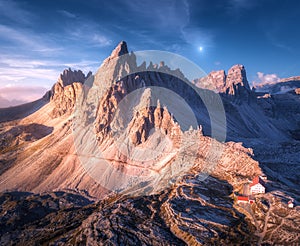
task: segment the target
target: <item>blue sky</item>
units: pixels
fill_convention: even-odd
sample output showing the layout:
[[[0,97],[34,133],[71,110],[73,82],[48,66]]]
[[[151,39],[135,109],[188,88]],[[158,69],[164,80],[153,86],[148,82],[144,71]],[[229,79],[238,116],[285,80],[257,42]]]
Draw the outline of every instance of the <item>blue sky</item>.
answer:
[[[182,55],[196,63],[208,73],[213,70],[227,70],[233,65],[238,63],[246,66],[249,82],[255,81],[276,80],[286,77],[300,75],[300,2],[296,0],[285,1],[261,0],[155,0],[148,1],[136,0],[112,0],[108,1],[86,0],[41,1],[35,0],[0,0],[0,95],[12,98],[28,101],[38,97],[51,87],[56,80],[60,72],[65,68],[81,69],[86,72],[90,70],[94,72],[100,65],[102,61],[121,40],[127,40],[129,51],[155,49],[173,52]],[[203,47],[201,52],[198,47]]]

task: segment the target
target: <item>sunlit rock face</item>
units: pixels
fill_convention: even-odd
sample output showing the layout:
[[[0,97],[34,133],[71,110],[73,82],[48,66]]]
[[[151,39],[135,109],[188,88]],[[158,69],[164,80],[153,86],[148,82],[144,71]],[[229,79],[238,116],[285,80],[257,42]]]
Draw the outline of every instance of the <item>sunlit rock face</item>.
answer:
[[[75,82],[84,83],[84,82],[86,78],[85,74],[80,70],[76,71],[77,70],[72,71],[69,67],[69,69],[65,69],[60,75],[57,82],[63,87],[70,85]]]
[[[122,41],[103,62],[95,75],[85,75],[80,71],[65,70],[53,87],[45,96],[44,104],[24,110],[27,115],[15,121],[8,120],[0,125],[0,191],[0,229],[0,244],[8,245],[11,241],[21,244],[82,244],[95,245],[104,244],[117,245],[121,243],[134,245],[147,244],[155,245],[240,244],[291,244],[299,242],[299,210],[286,208],[286,200],[294,198],[296,208],[299,203],[299,125],[299,96],[296,91],[268,97],[259,97],[250,89],[246,76],[245,68],[241,65],[235,65],[226,74],[224,70],[212,72],[205,78],[195,81],[197,86],[211,90],[200,89],[189,83],[179,69],[172,70],[163,62],[137,65],[135,53],[129,53],[126,42]],[[197,96],[196,90],[207,94],[212,103],[212,96],[219,92],[227,115],[226,127],[228,138],[224,142],[212,137],[209,126],[210,118],[203,102]],[[262,171],[271,179],[266,185],[267,194],[257,196],[255,205],[242,207],[236,204],[235,197],[252,178],[262,175]],[[172,92],[180,96],[191,108],[196,117],[195,127],[190,127],[186,111],[179,107],[179,100],[167,105]],[[25,108],[11,109],[11,114]],[[218,131],[222,130],[223,125],[218,125]],[[160,95],[154,87],[159,87]]]
[[[86,75],[80,70],[76,71],[72,71],[71,69],[66,69],[60,75],[57,82],[54,85],[50,93],[50,100],[55,103],[55,107],[52,112],[52,117],[57,117],[66,114],[72,113],[77,97],[81,94],[82,90],[82,85],[89,76],[91,76],[91,72]]]
[[[217,92],[232,96],[238,97],[241,99],[247,100],[250,94],[251,94],[251,90],[246,76],[246,71],[243,65],[235,65],[229,69],[227,75],[224,70],[216,71],[211,72],[205,77],[199,79],[195,79],[194,82],[198,87],[202,88],[206,88],[217,91]]]
[[[228,70],[228,74],[226,80],[225,87],[224,89],[226,93],[231,95],[235,95],[239,93],[241,89],[245,89],[244,90],[249,92],[250,90],[249,84],[247,80],[246,73],[245,69],[243,65],[236,65],[234,66]]]

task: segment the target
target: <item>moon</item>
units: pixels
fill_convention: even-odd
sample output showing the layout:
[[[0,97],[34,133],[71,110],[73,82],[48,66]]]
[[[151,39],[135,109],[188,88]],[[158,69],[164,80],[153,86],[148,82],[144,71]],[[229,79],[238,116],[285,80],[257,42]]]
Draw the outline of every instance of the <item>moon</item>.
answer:
[[[201,52],[203,51],[203,47],[201,45],[199,48],[200,53]]]

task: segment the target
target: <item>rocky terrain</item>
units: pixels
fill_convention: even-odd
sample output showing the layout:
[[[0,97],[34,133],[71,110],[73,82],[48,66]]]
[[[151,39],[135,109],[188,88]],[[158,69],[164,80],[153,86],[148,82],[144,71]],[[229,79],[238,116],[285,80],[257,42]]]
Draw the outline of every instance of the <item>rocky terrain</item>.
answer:
[[[246,75],[246,71],[243,65],[236,65],[229,69],[227,76],[224,70],[216,71],[211,72],[208,76],[199,79],[195,79],[193,82],[199,87],[201,88],[216,89],[217,92],[239,97],[243,97],[245,100],[246,92],[250,93],[250,87]],[[240,93],[245,92],[242,94]]]
[[[244,66],[235,64],[229,71],[215,71],[205,77],[189,82],[180,70],[172,70],[162,62],[158,65],[137,64],[135,53],[129,53],[125,41],[119,44],[94,75],[68,69],[61,74],[51,90],[41,99],[32,103],[7,109],[0,109],[0,211],[1,215],[0,228],[1,244],[37,245],[43,244],[58,245],[99,245],[173,245],[288,244],[295,245],[300,241],[299,221],[300,217],[299,168],[300,99],[297,90],[285,93],[265,95],[250,89]],[[237,205],[235,196],[249,180],[263,173],[269,177],[266,186],[268,193],[256,196],[255,204]],[[223,106],[213,112],[208,108],[219,99]],[[287,208],[287,202],[294,198],[295,208]]]
[[[171,189],[167,190],[155,195],[134,198],[124,197],[110,197],[95,204],[85,205],[78,210],[78,203],[89,203],[83,199],[78,201],[76,197],[66,193],[45,195],[38,196],[28,195],[18,198],[11,194],[4,194],[5,200],[2,205],[10,216],[6,215],[1,221],[1,225],[6,225],[8,216],[23,222],[16,223],[6,230],[1,242],[18,241],[28,245],[44,243],[49,243],[53,245],[62,244],[83,244],[96,245],[101,244],[116,245],[120,244],[139,245],[143,244],[154,245],[169,244],[167,245],[204,244],[217,243],[221,244],[233,242],[242,243],[257,242],[258,238],[252,234],[255,228],[246,221],[244,215],[233,208],[233,200],[230,196],[232,190],[228,183],[211,177],[203,181],[199,181],[195,175],[189,175]],[[16,217],[15,212],[22,210],[23,218]],[[73,204],[67,198],[76,199],[77,204]],[[28,216],[34,208],[35,214]],[[30,203],[30,208],[25,206]],[[217,187],[222,187],[221,191]]]

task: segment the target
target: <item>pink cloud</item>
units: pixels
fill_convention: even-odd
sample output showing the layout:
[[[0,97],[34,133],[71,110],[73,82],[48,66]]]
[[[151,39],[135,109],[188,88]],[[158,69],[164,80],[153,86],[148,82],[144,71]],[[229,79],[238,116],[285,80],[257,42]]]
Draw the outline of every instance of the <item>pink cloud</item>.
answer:
[[[36,86],[8,86],[0,88],[0,108],[11,106],[13,106],[24,103],[29,102],[36,100],[40,98],[45,94],[48,89],[44,87]]]
[[[254,82],[252,83],[254,87],[259,88],[268,85],[276,84],[276,83],[280,82],[281,79],[275,74],[265,74],[261,72],[257,72],[257,77],[256,81],[252,81]]]

